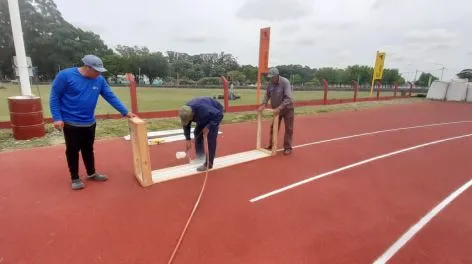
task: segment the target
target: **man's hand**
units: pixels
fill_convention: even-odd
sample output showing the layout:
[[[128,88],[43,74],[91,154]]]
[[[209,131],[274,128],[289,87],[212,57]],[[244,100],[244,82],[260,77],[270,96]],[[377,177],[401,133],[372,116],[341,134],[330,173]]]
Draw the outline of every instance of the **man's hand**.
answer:
[[[126,117],[130,118],[137,117],[137,115],[133,114],[135,113],[129,112],[126,114]]]
[[[189,151],[192,147],[191,140],[187,140],[186,143],[186,151]]]
[[[62,131],[64,126],[64,122],[62,121],[55,121],[54,124],[54,126],[57,130]]]
[[[265,106],[263,103],[262,105],[261,105],[257,108],[257,112],[258,110],[259,112],[264,110]]]
[[[273,114],[275,115],[279,115],[281,109],[280,108],[276,108],[274,109],[273,110]]]

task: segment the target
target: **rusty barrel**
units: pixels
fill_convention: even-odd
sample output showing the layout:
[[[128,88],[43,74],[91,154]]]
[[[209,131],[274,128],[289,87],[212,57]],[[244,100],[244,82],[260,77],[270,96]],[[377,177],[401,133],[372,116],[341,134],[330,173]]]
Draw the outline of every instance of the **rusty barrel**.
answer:
[[[16,96],[8,97],[8,101],[10,114],[11,128],[12,128],[13,136],[16,140],[26,140],[39,137],[45,137],[45,125],[44,121],[42,108],[41,101],[40,97],[24,95],[20,96]]]

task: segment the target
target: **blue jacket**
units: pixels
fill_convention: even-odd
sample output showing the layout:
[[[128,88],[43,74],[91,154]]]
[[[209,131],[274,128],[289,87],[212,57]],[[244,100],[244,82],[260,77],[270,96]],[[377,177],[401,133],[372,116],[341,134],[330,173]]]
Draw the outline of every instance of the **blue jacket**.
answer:
[[[190,140],[191,123],[196,121],[197,125],[203,127],[201,128],[207,127],[209,128],[218,126],[222,119],[224,114],[224,108],[219,101],[210,97],[195,97],[195,98],[186,103],[186,105],[190,106],[194,114],[192,121],[188,125],[184,126],[184,134],[186,139]]]
[[[116,96],[112,91],[102,75],[94,79],[87,78],[82,75],[77,68],[73,67],[60,71],[53,81],[50,96],[50,109],[52,117],[54,121],[61,121],[75,125],[91,125],[95,123],[95,111],[99,95],[100,95],[119,112],[124,116],[128,113],[127,109]]]

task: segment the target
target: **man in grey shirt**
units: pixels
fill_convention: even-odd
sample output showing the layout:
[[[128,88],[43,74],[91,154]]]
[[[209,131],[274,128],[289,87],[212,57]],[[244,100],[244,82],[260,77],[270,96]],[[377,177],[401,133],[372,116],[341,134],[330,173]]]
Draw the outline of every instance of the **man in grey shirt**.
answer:
[[[262,111],[267,105],[269,100],[271,101],[271,106],[275,112],[279,114],[279,129],[280,127],[281,119],[284,119],[285,132],[284,139],[284,155],[289,155],[292,151],[292,143],[294,119],[294,108],[292,92],[293,92],[292,88],[288,79],[284,77],[280,76],[279,72],[277,68],[270,68],[267,75],[270,80],[269,85],[267,86],[265,95],[262,104],[259,106],[258,111]],[[273,124],[272,123],[270,134],[270,142],[266,149],[271,149],[272,147]]]

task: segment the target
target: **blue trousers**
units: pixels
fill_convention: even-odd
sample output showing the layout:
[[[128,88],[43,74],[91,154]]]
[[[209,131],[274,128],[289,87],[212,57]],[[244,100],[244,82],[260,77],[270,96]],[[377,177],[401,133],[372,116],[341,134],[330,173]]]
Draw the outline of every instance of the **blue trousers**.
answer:
[[[213,168],[213,162],[215,157],[217,144],[217,139],[219,128],[219,122],[218,125],[213,126],[209,125],[209,132],[207,138],[208,142],[209,160],[206,160],[205,154],[204,143],[204,137],[202,131],[205,125],[201,125],[197,124],[194,131],[195,145],[196,154],[197,158],[201,160],[205,159],[205,168],[209,163],[209,168]],[[224,118],[221,116],[220,121]]]

